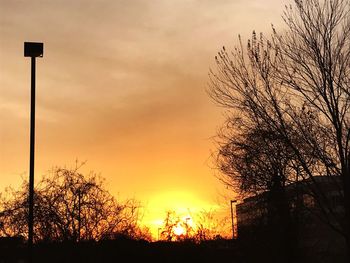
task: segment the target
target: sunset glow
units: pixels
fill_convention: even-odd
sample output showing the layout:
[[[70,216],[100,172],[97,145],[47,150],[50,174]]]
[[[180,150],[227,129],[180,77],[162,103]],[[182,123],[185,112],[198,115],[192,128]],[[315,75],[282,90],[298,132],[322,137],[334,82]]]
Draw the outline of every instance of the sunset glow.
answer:
[[[0,262],[71,263],[150,262],[154,263],[293,262],[350,262],[350,15],[350,0],[36,0],[0,0]]]
[[[177,191],[171,191],[167,192],[160,193],[153,198],[147,205],[148,209],[145,214],[144,223],[150,227],[153,235],[155,238],[157,235],[158,228],[162,227],[167,211],[174,211],[177,215],[181,216],[182,221],[185,222],[187,217],[191,219],[186,221],[192,228],[194,224],[192,219],[190,214],[192,213],[195,214],[205,209],[207,210],[212,209],[219,209],[218,205],[214,203],[206,203],[201,200],[191,192]],[[177,231],[180,232],[182,227],[179,226]]]
[[[214,176],[216,172],[211,155],[215,148],[213,138],[223,119],[221,112],[210,100],[206,92],[208,69],[214,65],[214,56],[223,44],[232,43],[238,34],[249,35],[252,29],[267,31],[272,20],[278,25],[284,1],[278,0],[231,1],[173,0],[97,1],[86,0],[68,1],[0,1],[0,66],[1,70],[0,85],[0,190],[9,185],[16,187],[28,177],[29,147],[29,61],[23,57],[23,41],[41,41],[45,43],[45,55],[37,64],[37,120],[35,173],[37,180],[54,166],[73,167],[76,160],[88,162],[81,168],[83,173],[95,172],[105,178],[106,188],[115,196],[122,199],[131,197],[140,200],[144,209],[143,224],[149,226],[155,237],[167,210],[186,215],[204,210],[218,209],[218,201],[227,192],[221,182]],[[178,235],[185,232],[182,226],[175,228]]]

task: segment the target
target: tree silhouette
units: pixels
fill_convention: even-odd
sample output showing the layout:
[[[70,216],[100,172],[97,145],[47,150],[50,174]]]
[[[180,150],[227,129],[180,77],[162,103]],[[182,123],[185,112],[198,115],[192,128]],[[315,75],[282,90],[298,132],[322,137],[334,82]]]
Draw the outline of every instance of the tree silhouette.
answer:
[[[55,168],[48,176],[44,176],[36,186],[35,190],[34,225],[34,237],[35,241],[66,241],[99,240],[107,238],[112,238],[117,235],[124,235],[132,237],[140,236],[142,232],[138,225],[139,219],[139,205],[135,200],[131,199],[122,202],[118,202],[108,191],[104,189],[103,180],[94,173],[85,176],[78,171],[80,165],[73,169],[59,168]],[[0,236],[27,236],[28,201],[27,194],[27,182],[24,181],[20,190],[16,190],[8,188],[5,195],[0,198]]]
[[[218,213],[214,210],[202,210],[194,216],[195,224],[195,228],[193,234],[193,238],[196,242],[200,242],[222,238],[222,235],[226,233],[231,233],[231,226],[227,217],[223,217],[218,215]]]
[[[164,224],[162,228],[161,235],[161,239],[168,241],[178,241],[180,238],[180,236],[175,234],[175,229],[181,224],[181,220],[179,216],[173,211],[167,211],[166,214],[166,216],[164,220]]]
[[[307,183],[310,194],[314,197],[324,220],[335,230],[344,236],[349,250],[350,242],[350,91],[350,46],[349,42],[350,24],[349,13],[350,3],[346,0],[337,0],[323,1],[315,0],[305,1],[295,0],[295,5],[286,7],[283,17],[288,30],[280,34],[274,29],[270,41],[261,34],[258,38],[255,32],[245,48],[242,43],[231,52],[227,52],[224,46],[216,58],[217,70],[210,73],[211,81],[209,92],[212,98],[220,105],[229,109],[231,121],[241,137],[234,143],[243,141],[246,145],[237,149],[246,151],[245,146],[249,145],[248,139],[252,134],[257,140],[267,129],[276,139],[271,140],[279,145],[275,150],[271,145],[271,141],[256,142],[254,150],[261,156],[260,147],[271,152],[269,156],[274,158],[282,154],[281,161],[286,160],[282,166],[274,162],[275,167],[292,169],[282,177],[276,177],[271,174],[271,183],[276,179],[290,178],[296,180],[302,179]],[[327,189],[323,189],[315,178],[320,175],[324,175],[335,185],[342,200],[345,213],[340,213],[334,210],[328,196]],[[244,173],[250,169],[239,171],[232,166],[238,177],[233,177],[224,170],[235,182],[237,178],[241,187],[245,187],[244,179],[248,178],[248,189],[254,189],[254,184],[260,191],[260,176],[257,170],[253,168],[251,176],[246,177]],[[248,159],[237,164],[249,165],[252,160]],[[262,160],[257,157],[254,161]],[[237,153],[236,149],[232,152]]]
[[[218,142],[219,150],[216,159],[216,164],[224,176],[219,177],[224,183],[229,185],[239,192],[243,195],[253,195],[261,193],[265,191],[270,191],[277,179],[280,183],[280,186],[284,188],[288,182],[294,180],[293,175],[295,162],[293,153],[285,144],[283,140],[268,127],[257,126],[249,127],[238,126],[233,119],[229,118],[226,123],[226,127],[220,130]]]
[[[189,241],[195,243],[199,243],[210,240],[214,240],[220,238],[223,233],[227,232],[228,218],[224,217],[218,215],[215,210],[203,210],[194,214],[191,212],[191,217],[187,216],[181,216],[174,211],[167,211],[163,226],[162,225],[160,236],[161,239],[167,241]],[[179,228],[181,231],[178,232]]]

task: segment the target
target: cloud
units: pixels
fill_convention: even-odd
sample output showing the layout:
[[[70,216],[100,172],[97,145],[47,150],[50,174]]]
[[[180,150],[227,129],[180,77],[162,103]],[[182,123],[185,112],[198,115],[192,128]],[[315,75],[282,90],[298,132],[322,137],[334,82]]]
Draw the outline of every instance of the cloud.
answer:
[[[213,57],[222,45],[234,45],[237,34],[249,35],[254,28],[258,30],[269,29],[270,23],[280,19],[279,11],[284,1],[274,0],[265,1],[263,6],[260,0],[243,1],[219,0],[151,0],[52,0],[10,1],[0,0],[0,67],[1,71],[0,86],[1,157],[0,174],[9,174],[12,170],[24,171],[26,166],[29,96],[29,60],[23,57],[23,41],[43,41],[45,45],[44,58],[37,61],[37,124],[38,170],[45,171],[52,165],[73,161],[75,157],[91,159],[92,163],[100,166],[95,168],[108,172],[109,180],[116,181],[114,188],[118,187],[119,180],[131,185],[130,176],[137,178],[148,176],[149,180],[163,176],[168,169],[177,181],[189,181],[186,177],[192,177],[192,186],[199,177],[204,183],[212,172],[203,165],[209,153],[210,144],[208,138],[214,134],[221,121],[219,111],[210,101],[205,92],[208,68],[214,62]],[[144,179],[142,187],[148,187],[151,183]],[[10,155],[24,157],[19,159],[6,157]],[[203,184],[208,192],[212,185]],[[125,191],[133,191],[130,185]]]

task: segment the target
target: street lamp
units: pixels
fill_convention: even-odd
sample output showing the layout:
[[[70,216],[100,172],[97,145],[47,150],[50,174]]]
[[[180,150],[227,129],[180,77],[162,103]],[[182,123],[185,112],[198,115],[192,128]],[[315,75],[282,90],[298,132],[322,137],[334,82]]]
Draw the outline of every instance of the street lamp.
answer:
[[[234,219],[233,208],[233,204],[236,204],[237,200],[231,200],[230,202],[231,212],[232,228],[232,239],[235,239],[235,234]]]
[[[29,42],[24,42],[24,57],[31,57],[31,105],[30,110],[31,108],[30,117],[30,158],[29,181],[29,204],[28,227],[28,243],[30,254],[30,261],[32,260],[31,256],[33,243],[33,232],[34,212],[33,214],[34,206],[34,163],[35,141],[35,93],[36,95],[35,88],[35,81],[36,61],[36,57],[43,57],[43,43]]]
[[[186,238],[188,238],[189,226],[188,221],[191,220],[191,217],[186,217],[185,219],[186,233]]]
[[[161,228],[159,226],[158,231],[158,241],[160,241],[160,232]]]

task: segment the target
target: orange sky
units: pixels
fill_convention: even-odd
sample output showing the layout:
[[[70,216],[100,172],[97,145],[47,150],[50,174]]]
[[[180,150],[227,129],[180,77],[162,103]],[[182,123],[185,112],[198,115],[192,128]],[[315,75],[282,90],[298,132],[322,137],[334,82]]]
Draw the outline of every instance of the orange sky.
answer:
[[[211,102],[206,93],[208,68],[213,66],[213,58],[222,45],[231,46],[237,42],[237,35],[249,36],[252,30],[269,32],[270,24],[280,25],[284,0],[73,0],[22,0],[0,0],[0,190],[9,185],[18,186],[23,176],[27,176],[29,159],[29,122],[30,60],[23,57],[23,41],[44,41],[44,58],[37,61],[37,112],[36,179],[53,166],[73,166],[76,159],[88,161],[85,170],[93,170],[105,177],[108,189],[114,194],[123,197],[134,197],[142,201],[147,209],[145,220],[150,222],[163,217],[167,209],[185,209],[198,210],[216,205],[223,187],[213,175],[214,171],[210,167],[210,151],[214,149],[212,139],[223,120],[220,109]]]

